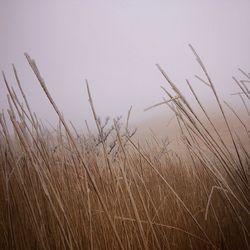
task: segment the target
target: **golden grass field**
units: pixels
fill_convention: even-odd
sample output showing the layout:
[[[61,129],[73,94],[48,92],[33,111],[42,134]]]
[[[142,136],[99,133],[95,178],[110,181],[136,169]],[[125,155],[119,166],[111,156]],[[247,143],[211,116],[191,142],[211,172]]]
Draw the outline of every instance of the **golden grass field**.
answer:
[[[241,111],[237,112],[222,101],[218,96],[214,85],[198,55],[193,51],[204,73],[203,81],[207,84],[214,96],[214,101],[218,107],[217,111],[219,122],[213,120],[204,105],[190,85],[190,90],[197,102],[191,105],[182,93],[158,65],[159,70],[171,88],[171,92],[163,89],[167,97],[162,105],[167,105],[174,117],[169,126],[157,120],[158,126],[152,125],[159,133],[135,131],[129,128],[129,114],[123,126],[120,119],[101,121],[97,116],[89,88],[87,83],[89,101],[99,134],[89,131],[84,134],[78,134],[71,123],[66,123],[49,92],[34,60],[26,55],[28,61],[41,86],[59,118],[59,122],[54,129],[48,129],[41,123],[33,112],[23,90],[14,65],[13,70],[17,83],[18,89],[11,88],[3,72],[3,78],[8,90],[9,109],[0,115],[0,249],[136,249],[250,249],[250,153],[249,148],[250,138],[248,109],[250,94],[247,85],[250,79],[250,75],[242,71],[242,81],[235,79],[244,102]],[[17,98],[16,90],[20,92],[22,100]],[[193,105],[199,108],[199,115],[194,110]],[[7,119],[12,123],[9,127]]]

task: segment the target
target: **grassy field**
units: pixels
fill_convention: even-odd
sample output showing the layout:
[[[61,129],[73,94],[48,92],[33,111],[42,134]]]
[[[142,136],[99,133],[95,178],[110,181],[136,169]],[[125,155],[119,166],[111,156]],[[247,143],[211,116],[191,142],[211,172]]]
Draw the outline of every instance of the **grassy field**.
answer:
[[[222,136],[215,123],[209,115],[205,106],[187,81],[196,103],[191,105],[184,95],[168,77],[158,64],[159,70],[172,90],[163,89],[167,99],[158,105],[166,105],[174,115],[179,131],[184,154],[172,149],[169,141],[158,139],[152,133],[146,144],[139,144],[136,138],[136,131],[129,128],[130,110],[123,126],[120,118],[102,121],[97,116],[89,88],[87,84],[90,105],[95,119],[98,135],[89,131],[85,134],[79,134],[72,124],[67,124],[54,102],[34,61],[26,54],[27,59],[40,84],[59,118],[59,124],[53,129],[45,127],[31,110],[14,66],[13,70],[22,100],[17,98],[16,90],[11,87],[3,72],[3,78],[8,90],[9,110],[0,114],[0,249],[223,249],[250,249],[250,170],[250,153],[249,148],[250,138],[248,109],[250,94],[247,85],[250,79],[250,75],[241,70],[242,79],[233,79],[240,89],[238,94],[243,100],[242,107],[247,117],[242,117],[230,106],[219,98],[214,85],[198,55],[191,47],[204,74],[201,83],[206,85],[214,96],[214,101],[218,107],[217,112],[221,119],[226,135]],[[236,131],[233,126],[236,120],[240,129]],[[233,125],[228,114],[235,119]],[[7,126],[8,119],[13,126]],[[199,115],[193,110],[200,109]]]

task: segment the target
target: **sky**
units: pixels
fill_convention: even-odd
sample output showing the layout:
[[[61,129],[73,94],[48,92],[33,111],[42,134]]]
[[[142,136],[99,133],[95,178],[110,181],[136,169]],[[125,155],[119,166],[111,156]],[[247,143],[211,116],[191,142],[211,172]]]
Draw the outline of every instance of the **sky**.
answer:
[[[83,125],[84,121],[92,118],[84,79],[88,79],[97,112],[101,117],[125,115],[132,104],[133,108],[131,119],[135,121],[140,121],[169,110],[164,107],[145,112],[145,108],[162,101],[164,94],[159,86],[169,87],[154,64],[159,63],[181,90],[188,94],[185,79],[189,79],[207,105],[212,105],[213,99],[208,93],[207,87],[196,79],[194,75],[203,76],[200,68],[187,44],[192,44],[203,60],[220,96],[226,98],[237,89],[232,80],[233,75],[241,77],[237,69],[240,67],[248,72],[250,67],[250,34],[249,30],[250,20],[250,1],[238,0],[203,1],[193,0],[188,1],[152,0],[47,0],[40,1],[35,0],[0,0],[0,69],[4,71],[10,84],[16,87],[11,66],[13,62],[16,67],[26,94],[32,108],[42,120],[47,120],[52,123],[56,122],[57,118],[29,66],[24,55],[26,51],[36,62],[51,94],[66,119],[74,122],[78,127]],[[0,81],[0,109],[7,109],[6,89],[1,76]],[[231,97],[233,103],[237,97]]]

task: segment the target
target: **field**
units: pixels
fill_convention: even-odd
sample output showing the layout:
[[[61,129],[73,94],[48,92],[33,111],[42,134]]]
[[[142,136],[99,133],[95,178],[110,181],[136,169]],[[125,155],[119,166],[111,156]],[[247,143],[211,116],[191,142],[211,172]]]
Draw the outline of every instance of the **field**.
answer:
[[[0,249],[160,249],[250,249],[250,154],[249,147],[250,143],[249,118],[248,110],[250,95],[247,85],[250,80],[250,75],[241,70],[243,80],[234,79],[239,89],[238,95],[242,98],[242,112],[238,112],[231,106],[219,98],[216,89],[200,58],[191,47],[204,74],[201,81],[213,94],[221,125],[226,133],[223,135],[188,81],[189,88],[196,102],[191,105],[184,95],[170,79],[158,64],[158,69],[172,90],[163,89],[167,99],[151,108],[165,104],[173,114],[180,133],[182,152],[178,152],[177,147],[171,148],[170,141],[160,139],[152,133],[146,143],[138,144],[137,131],[129,128],[130,110],[124,123],[119,119],[101,121],[96,112],[88,83],[86,82],[89,100],[98,133],[93,133],[90,129],[84,134],[79,134],[72,124],[67,123],[54,102],[34,61],[26,54],[27,59],[44,92],[59,118],[59,125],[48,129],[38,119],[32,110],[23,90],[14,65],[13,71],[22,100],[17,98],[16,90],[10,86],[3,72],[3,78],[8,90],[9,110],[1,113],[0,126]],[[9,127],[7,119],[12,123]],[[237,131],[234,127],[237,122]],[[241,116],[244,111],[246,115]]]

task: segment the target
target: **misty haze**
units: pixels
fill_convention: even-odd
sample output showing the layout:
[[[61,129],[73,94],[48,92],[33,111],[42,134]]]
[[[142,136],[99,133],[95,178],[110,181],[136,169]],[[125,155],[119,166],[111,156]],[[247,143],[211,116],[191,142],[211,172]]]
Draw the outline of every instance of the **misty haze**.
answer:
[[[198,249],[250,249],[250,64],[249,1],[229,1],[111,0],[35,1],[0,0],[0,67],[2,71],[0,82],[0,177],[0,249]]]

